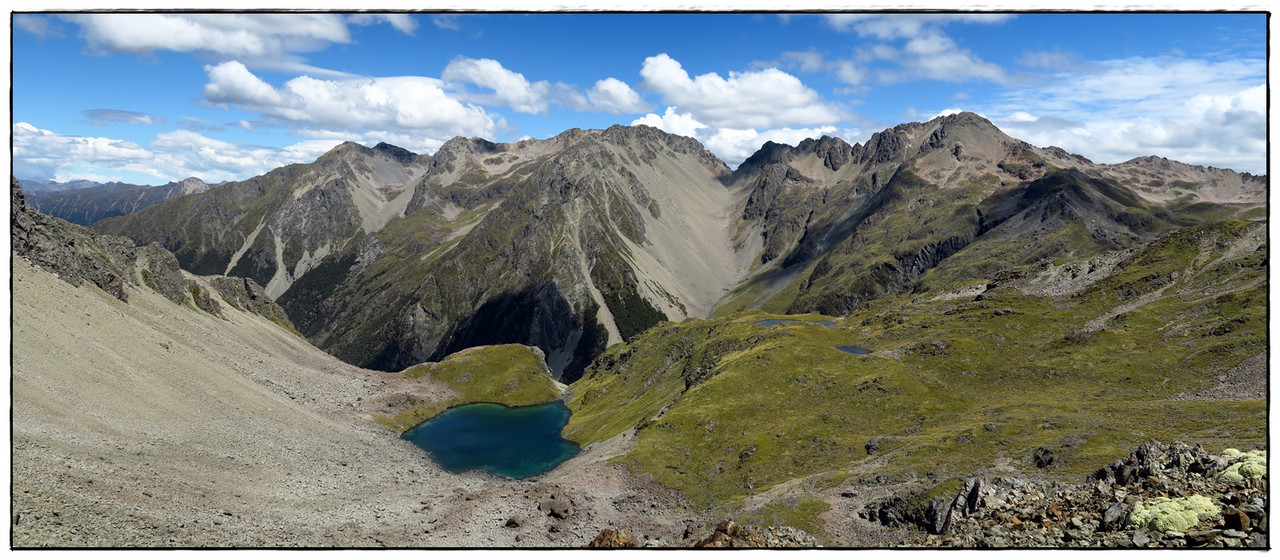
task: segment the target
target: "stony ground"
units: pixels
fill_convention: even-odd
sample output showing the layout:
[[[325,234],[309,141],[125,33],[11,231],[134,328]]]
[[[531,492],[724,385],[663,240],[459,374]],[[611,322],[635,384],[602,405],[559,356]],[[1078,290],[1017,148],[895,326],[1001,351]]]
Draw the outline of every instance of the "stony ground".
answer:
[[[76,288],[17,257],[13,265],[12,545],[16,547],[295,547],[389,547],[584,546],[603,529],[624,525],[646,540],[680,541],[689,526],[712,527],[716,520],[693,514],[673,493],[602,460],[624,441],[599,444],[568,464],[535,479],[515,481],[478,473],[450,474],[440,469],[420,450],[377,424],[372,416],[409,393],[421,398],[443,398],[448,389],[346,365],[262,318],[222,306],[226,320],[174,304],[154,292],[133,286],[127,304],[89,284]]]
[[[1268,548],[1269,527],[1267,477],[1230,481],[1219,476],[1243,458],[1237,455],[1211,453],[1200,447],[1177,443],[1148,442],[1135,449],[1130,455],[1102,468],[1077,485],[1007,476],[969,478],[958,491],[933,498],[924,509],[903,500],[882,500],[865,508],[859,516],[881,523],[912,528],[916,533],[897,544],[910,547],[1021,548],[1144,548],[1193,547]],[[1159,527],[1157,523],[1137,524],[1135,511],[1163,500],[1181,500],[1200,496],[1214,508],[1190,519],[1185,527]]]
[[[17,547],[582,547],[611,529],[614,539],[643,546],[742,546],[757,543],[811,546],[817,542],[789,528],[733,528],[716,515],[690,507],[681,495],[607,462],[635,445],[632,432],[595,444],[547,475],[517,481],[480,473],[451,474],[438,468],[425,453],[377,424],[374,414],[390,413],[407,398],[447,399],[449,388],[344,364],[261,317],[222,306],[225,319],[179,305],[148,289],[130,284],[127,303],[88,283],[77,288],[17,257],[12,274],[12,546]],[[909,481],[861,481],[834,487],[825,518],[828,546],[1095,547],[1202,546],[1267,547],[1266,480],[1227,484],[1211,479],[1232,461],[1201,449],[1171,446],[1150,447],[1103,470],[1092,480],[1071,486],[1019,475],[974,478],[973,505],[956,510],[946,531],[939,530],[949,503],[935,502],[932,512],[912,511],[901,497],[920,489]],[[1140,500],[1195,494],[1209,496],[1223,511],[1188,532],[1153,532],[1116,526]],[[1185,399],[1257,398],[1266,393],[1266,356],[1259,356],[1224,374],[1218,387]]]

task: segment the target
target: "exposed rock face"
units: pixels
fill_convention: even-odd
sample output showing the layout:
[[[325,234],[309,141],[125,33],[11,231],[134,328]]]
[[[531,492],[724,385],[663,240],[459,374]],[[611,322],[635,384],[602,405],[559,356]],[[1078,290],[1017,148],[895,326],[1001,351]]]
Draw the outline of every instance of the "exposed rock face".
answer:
[[[756,236],[762,246],[755,284],[790,284],[759,295],[754,306],[839,315],[884,295],[938,288],[960,279],[991,277],[1004,268],[1034,263],[1039,260],[1091,255],[1135,246],[1180,227],[1219,220],[1265,204],[1266,179],[1228,171],[1183,165],[1158,158],[1142,158],[1114,166],[1099,165],[1056,148],[1038,148],[1004,135],[983,117],[962,112],[923,123],[908,123],[876,133],[864,144],[849,146],[834,139],[807,140],[794,147],[768,143],[734,172],[732,185],[746,192],[741,233],[737,243],[746,245]],[[1009,247],[1036,248],[1011,254]],[[788,299],[768,302],[780,292]]]
[[[25,202],[24,195],[16,180],[11,180],[11,247],[14,255],[28,258],[32,263],[58,275],[71,284],[78,286],[87,280],[122,301],[129,300],[124,285],[131,280],[133,263],[136,257],[136,251],[131,241],[125,238],[96,236],[73,224],[35,212]]]
[[[1015,478],[970,479],[952,500],[934,500],[923,516],[911,512],[910,500],[885,500],[867,507],[862,517],[896,525],[915,525],[932,533],[923,539],[906,541],[907,546],[1004,547],[1103,547],[1107,548],[1203,546],[1218,547],[1267,547],[1267,511],[1266,480],[1261,478],[1228,483],[1218,481],[1219,474],[1246,460],[1247,455],[1229,450],[1219,456],[1182,443],[1164,444],[1149,441],[1135,449],[1130,455],[1098,470],[1079,485],[1037,483]]]
[[[11,226],[13,255],[21,257],[77,286],[86,281],[92,283],[118,299],[127,302],[130,288],[145,286],[177,304],[187,303],[212,315],[221,316],[221,305],[199,282],[185,277],[174,255],[155,243],[136,248],[132,241],[126,238],[96,234],[86,228],[36,212],[25,203],[24,194],[16,180],[11,180]],[[268,298],[251,280],[239,278],[223,278],[215,280],[222,297],[236,307],[263,315],[292,329],[283,311]]]
[[[101,230],[128,234],[140,242],[156,241],[175,251],[182,267],[198,273],[242,275],[253,279],[280,302],[309,340],[349,362],[393,371],[475,345],[517,343],[540,347],[557,375],[570,382],[604,348],[666,319],[709,314],[718,298],[745,273],[730,248],[729,194],[720,180],[729,170],[696,141],[646,127],[618,127],[600,131],[570,131],[551,139],[498,144],[479,139],[455,138],[428,159],[385,144],[371,149],[352,144],[340,146],[311,164],[285,167],[258,178],[222,186],[177,204],[167,204],[97,225]]]
[[[945,287],[960,280],[989,279],[1010,267],[1133,247],[1177,228],[1227,218],[1264,204],[1266,179],[1146,159],[1105,167],[1056,148],[1038,148],[1008,137],[979,115],[962,113],[885,129],[856,146],[828,136],[794,146],[768,143],[733,172],[695,141],[643,126],[567,131],[551,139],[502,144],[474,138],[453,138],[428,158],[382,143],[372,149],[345,143],[311,164],[295,165],[99,223],[98,230],[169,248],[188,272],[248,276],[279,302],[308,340],[349,362],[390,371],[480,344],[517,343],[541,347],[557,375],[570,382],[604,349],[664,320],[709,316],[721,306],[841,315],[878,297]]]

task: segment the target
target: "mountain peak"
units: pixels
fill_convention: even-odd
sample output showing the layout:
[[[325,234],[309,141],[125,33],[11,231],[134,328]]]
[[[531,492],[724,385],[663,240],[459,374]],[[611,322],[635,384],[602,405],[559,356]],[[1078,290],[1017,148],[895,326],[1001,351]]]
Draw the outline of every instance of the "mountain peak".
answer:
[[[374,146],[373,151],[385,154],[403,164],[408,164],[417,158],[417,154],[403,148],[383,142],[380,142]]]

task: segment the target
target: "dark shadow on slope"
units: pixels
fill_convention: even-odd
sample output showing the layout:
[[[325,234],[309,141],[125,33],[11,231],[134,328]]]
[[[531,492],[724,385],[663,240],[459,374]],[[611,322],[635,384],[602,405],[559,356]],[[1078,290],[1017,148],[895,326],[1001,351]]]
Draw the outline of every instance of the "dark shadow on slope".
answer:
[[[567,383],[577,379],[590,361],[604,350],[605,333],[594,320],[596,309],[592,307],[577,315],[554,282],[526,287],[519,291],[502,293],[484,302],[473,313],[457,320],[435,351],[424,359],[437,362],[448,355],[470,347],[513,343],[539,347],[547,357],[560,349],[577,330],[582,334],[564,371],[560,372],[561,380]],[[365,367],[387,371],[398,371],[422,361],[411,348],[405,347],[412,342],[397,340],[389,342]]]

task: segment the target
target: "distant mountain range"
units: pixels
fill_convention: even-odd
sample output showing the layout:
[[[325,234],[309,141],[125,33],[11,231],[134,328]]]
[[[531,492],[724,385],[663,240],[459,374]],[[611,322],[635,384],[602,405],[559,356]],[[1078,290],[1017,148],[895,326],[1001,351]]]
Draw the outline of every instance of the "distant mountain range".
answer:
[[[568,131],[552,138],[508,144],[456,137],[430,157],[391,146],[343,144],[311,163],[290,165],[245,181],[232,182],[99,222],[94,229],[166,247],[193,273],[249,276],[267,288],[310,341],[352,364],[393,371],[474,345],[514,342],[540,347],[561,378],[571,382],[598,353],[658,323],[741,309],[840,315],[885,294],[936,289],[992,276],[1007,267],[1134,246],[1177,228],[1245,213],[1265,204],[1266,178],[1149,157],[1105,166],[1055,148],[1038,148],[1009,137],[980,116],[965,113],[889,128],[854,146],[831,136],[791,146],[768,143],[733,171],[694,140],[642,126]]]
[[[23,482],[14,523],[22,542],[66,542],[65,525],[110,545],[120,544],[121,510],[137,516],[143,541],[172,545],[172,520],[198,544],[227,546],[227,526],[258,535],[265,519],[292,521],[254,543],[367,543],[361,540],[321,541],[334,503],[278,499],[277,488],[302,478],[285,465],[310,465],[309,480],[344,480],[343,485],[295,487],[367,514],[359,526],[393,546],[493,546],[485,526],[527,547],[586,541],[597,528],[645,523],[648,535],[690,547],[695,519],[739,519],[754,525],[799,528],[825,545],[1126,546],[1149,539],[1163,547],[1202,544],[1195,533],[1231,546],[1266,546],[1231,536],[1227,514],[1196,518],[1205,531],[1149,534],[1127,512],[1194,489],[1223,508],[1240,506],[1267,484],[1223,479],[1268,436],[1268,178],[1146,157],[1110,166],[1010,138],[978,115],[964,113],[883,130],[859,145],[826,136],[791,146],[769,143],[733,171],[694,140],[642,126],[567,131],[553,138],[505,144],[455,137],[430,157],[387,145],[342,144],[315,161],[199,190],[82,227],[33,211],[15,182],[11,189],[15,300],[15,463]],[[399,432],[455,403],[527,403],[561,397],[572,413],[562,435],[583,447],[581,455],[534,479],[513,481],[482,474],[460,481],[395,446]],[[50,504],[116,504],[134,504],[91,516],[44,515]],[[427,517],[420,494],[401,492],[406,471],[438,495]],[[166,501],[118,488],[141,482],[169,489]],[[213,425],[222,439],[204,448],[189,446]],[[298,334],[339,359],[384,371],[349,368],[306,344]],[[171,455],[155,455],[155,433],[166,435]],[[360,462],[333,459],[358,447]],[[192,479],[193,468],[227,477]],[[76,440],[86,426],[102,436]]]
[[[124,215],[180,196],[202,192],[211,186],[193,177],[159,186],[143,186],[119,182],[99,183],[88,181],[57,182],[20,180],[20,184],[26,194],[27,203],[37,211],[81,225],[90,225],[102,219]]]

